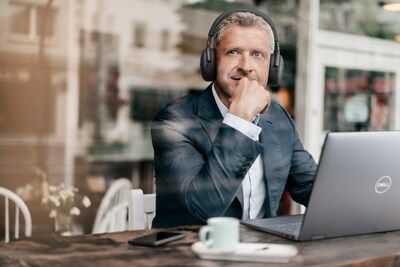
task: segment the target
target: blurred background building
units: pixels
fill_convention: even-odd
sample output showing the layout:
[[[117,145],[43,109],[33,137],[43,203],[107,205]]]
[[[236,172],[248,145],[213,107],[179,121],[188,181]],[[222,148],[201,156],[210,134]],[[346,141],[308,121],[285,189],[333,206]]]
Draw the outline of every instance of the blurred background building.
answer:
[[[31,194],[25,197],[31,200],[40,195],[40,184],[44,179],[51,184],[63,183],[76,186],[96,199],[101,198],[110,182],[121,177],[128,177],[134,186],[148,192],[154,192],[153,155],[149,130],[153,116],[170,100],[191,91],[204,89],[208,84],[201,79],[199,71],[199,56],[205,45],[209,28],[216,17],[223,11],[236,7],[253,7],[268,14],[276,24],[281,46],[281,53],[285,61],[284,81],[279,88],[271,88],[275,98],[293,115],[306,148],[318,159],[326,131],[400,130],[400,12],[385,9],[383,0],[323,0],[319,1],[293,0],[202,0],[0,0],[0,186],[22,191],[30,187]]]

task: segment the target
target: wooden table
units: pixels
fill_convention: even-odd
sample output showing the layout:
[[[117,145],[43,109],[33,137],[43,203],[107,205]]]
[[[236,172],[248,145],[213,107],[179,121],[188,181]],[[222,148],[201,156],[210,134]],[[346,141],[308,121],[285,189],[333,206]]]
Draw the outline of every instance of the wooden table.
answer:
[[[191,251],[191,245],[198,240],[198,227],[179,227],[167,230],[181,231],[187,234],[187,238],[155,248],[132,246],[127,243],[128,239],[152,232],[159,231],[159,228],[146,231],[139,231],[66,237],[52,236],[14,241],[10,243],[0,245],[0,266],[39,266],[43,267],[72,266],[78,266],[82,267],[91,266],[99,267],[104,266],[122,267],[133,266],[233,266],[348,266],[400,266],[400,231],[378,234],[365,235],[316,241],[300,242],[290,241],[279,237],[241,226],[241,242],[252,242],[290,244],[297,246],[299,253],[289,264],[274,264],[201,260]]]

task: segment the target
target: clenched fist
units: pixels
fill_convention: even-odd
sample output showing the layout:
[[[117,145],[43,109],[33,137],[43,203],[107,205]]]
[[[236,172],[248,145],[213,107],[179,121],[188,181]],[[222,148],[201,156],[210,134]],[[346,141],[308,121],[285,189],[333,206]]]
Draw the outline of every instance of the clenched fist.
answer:
[[[242,77],[238,83],[236,89],[232,91],[232,94],[230,100],[230,104],[228,110],[229,113],[237,116],[249,121],[251,121],[257,114],[266,112],[269,106],[271,100],[271,96],[269,91],[255,80],[250,80],[246,77]]]

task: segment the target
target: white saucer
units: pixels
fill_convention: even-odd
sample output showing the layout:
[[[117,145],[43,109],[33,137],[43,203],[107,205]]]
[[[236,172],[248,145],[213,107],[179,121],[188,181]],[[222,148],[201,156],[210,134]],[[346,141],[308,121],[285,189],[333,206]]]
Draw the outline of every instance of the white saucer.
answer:
[[[215,250],[207,248],[202,242],[197,242],[192,245],[192,249],[201,259],[216,260],[243,261],[254,262],[262,262],[285,263],[289,262],[291,258],[297,255],[298,251],[297,247],[290,245],[279,244],[259,243],[239,243],[235,251],[231,252],[222,252]]]

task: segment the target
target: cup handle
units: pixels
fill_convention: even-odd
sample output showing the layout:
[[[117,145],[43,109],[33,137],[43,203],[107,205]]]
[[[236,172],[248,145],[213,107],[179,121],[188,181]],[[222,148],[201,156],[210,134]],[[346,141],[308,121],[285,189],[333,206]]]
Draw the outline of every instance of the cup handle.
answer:
[[[201,226],[199,233],[199,237],[200,241],[204,243],[207,246],[205,247],[209,247],[213,244],[213,240],[209,238],[212,234],[212,228],[208,226],[203,226],[202,228]]]

